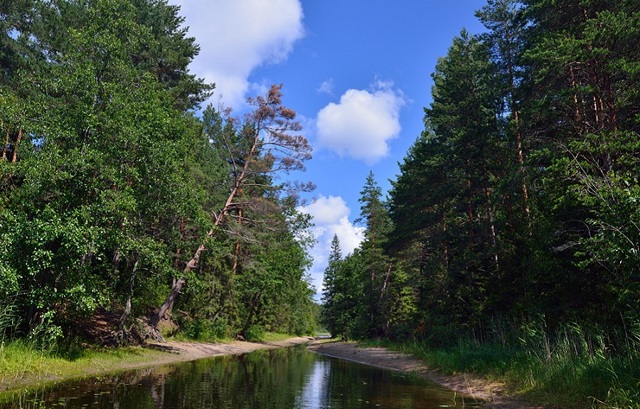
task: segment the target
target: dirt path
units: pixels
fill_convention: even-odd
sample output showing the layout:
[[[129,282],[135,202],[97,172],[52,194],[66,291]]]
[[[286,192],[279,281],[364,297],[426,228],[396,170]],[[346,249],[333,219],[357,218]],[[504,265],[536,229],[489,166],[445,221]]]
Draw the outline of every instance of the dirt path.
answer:
[[[412,356],[388,350],[384,348],[360,347],[353,343],[336,342],[334,343],[316,343],[309,346],[310,350],[329,356],[348,360],[382,368],[406,372],[414,372],[447,388],[474,398],[486,401],[487,408],[506,409],[541,409],[541,406],[533,406],[513,399],[505,395],[504,385],[475,378],[465,375],[458,375],[446,376],[430,370],[420,361]]]

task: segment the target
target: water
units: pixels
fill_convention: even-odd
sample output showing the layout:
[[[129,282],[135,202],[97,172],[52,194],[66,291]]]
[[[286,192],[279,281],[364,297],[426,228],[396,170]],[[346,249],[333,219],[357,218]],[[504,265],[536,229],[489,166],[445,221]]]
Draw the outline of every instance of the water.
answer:
[[[84,408],[117,409],[257,409],[340,409],[373,408],[427,409],[480,407],[480,403],[464,398],[418,377],[326,357],[310,352],[302,346],[283,349],[260,351],[240,356],[225,356],[83,380],[64,383],[28,392],[16,392],[0,396],[0,409]]]

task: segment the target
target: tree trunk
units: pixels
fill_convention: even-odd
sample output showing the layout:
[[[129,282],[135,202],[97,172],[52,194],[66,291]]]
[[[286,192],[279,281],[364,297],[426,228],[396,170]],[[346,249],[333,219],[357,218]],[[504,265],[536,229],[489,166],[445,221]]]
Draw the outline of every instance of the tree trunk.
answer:
[[[510,42],[507,42],[508,46],[507,53],[510,62],[508,68],[510,93],[509,98],[509,108],[513,114],[515,130],[515,140],[517,159],[519,167],[519,171],[522,177],[521,192],[522,190],[523,206],[529,225],[531,225],[531,211],[529,201],[528,187],[526,183],[524,160],[524,153],[522,141],[522,136],[519,112],[515,99],[516,88],[514,68],[512,62],[512,51],[510,46]]]
[[[155,330],[168,311],[169,311],[178,295],[186,282],[186,278],[182,277],[174,281],[172,288],[169,294],[161,306],[150,320],[150,324]]]
[[[492,245],[494,250],[494,260],[496,272],[500,271],[499,264],[498,242],[497,237],[497,231],[495,223],[493,210],[491,204],[491,191],[486,187],[484,188],[487,201],[487,216],[489,221],[490,227]]]
[[[447,243],[447,223],[446,216],[443,211],[442,218],[442,236],[443,234],[442,246],[444,266],[448,269],[449,265],[450,257],[449,249]]]
[[[17,156],[18,146],[22,138],[23,134],[22,130],[21,128],[18,132],[18,134],[15,145],[14,146],[12,159],[12,163],[16,163],[17,159]]]
[[[521,189],[522,193],[523,205],[526,217],[530,226],[531,222],[531,211],[529,202],[529,198],[528,187],[526,181],[525,169],[524,164],[524,155],[522,143],[522,139],[519,118],[519,114],[518,110],[514,110],[513,114],[514,116],[515,133],[517,156],[518,164],[520,173],[522,178]]]
[[[247,335],[247,333],[251,325],[253,318],[254,317],[257,310],[258,303],[261,296],[261,291],[256,294],[254,298],[252,299],[248,318],[247,319],[243,328],[239,334],[240,335],[245,339],[246,339]]]
[[[136,253],[133,267],[130,280],[125,308],[125,310],[119,321],[119,330],[123,331],[126,321],[131,313],[132,303],[132,295],[136,277],[139,260],[139,255]]]
[[[380,303],[384,300],[387,289],[390,280],[392,267],[393,266],[389,265],[385,277],[380,293]]]
[[[9,143],[10,137],[10,130],[11,129],[7,128],[6,136],[4,146],[3,144],[2,156],[2,160],[6,160],[7,151]]]

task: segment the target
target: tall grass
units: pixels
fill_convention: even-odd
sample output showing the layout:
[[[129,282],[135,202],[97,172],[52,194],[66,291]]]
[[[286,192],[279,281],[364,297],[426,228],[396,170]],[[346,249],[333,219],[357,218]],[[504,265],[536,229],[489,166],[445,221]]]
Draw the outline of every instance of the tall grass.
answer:
[[[444,347],[433,347],[431,343],[417,341],[392,345],[425,360],[432,368],[449,373],[467,372],[506,383],[509,392],[529,401],[565,408],[640,408],[640,332],[637,325],[634,330],[627,329],[621,338],[615,339],[604,331],[586,331],[578,324],[566,325],[552,332],[547,329],[542,320],[493,337],[488,341],[480,342],[474,337],[460,338],[457,343]]]
[[[4,347],[7,340],[13,336],[13,333],[19,322],[19,319],[16,311],[17,309],[14,303],[8,302],[0,303],[0,354]]]
[[[17,306],[9,299],[0,304],[0,383],[6,384],[16,379],[24,378],[26,373],[32,372],[39,368],[44,368],[42,360],[44,356],[43,352],[34,346],[33,342],[26,342],[22,340],[15,339],[15,335],[20,321],[17,314]]]

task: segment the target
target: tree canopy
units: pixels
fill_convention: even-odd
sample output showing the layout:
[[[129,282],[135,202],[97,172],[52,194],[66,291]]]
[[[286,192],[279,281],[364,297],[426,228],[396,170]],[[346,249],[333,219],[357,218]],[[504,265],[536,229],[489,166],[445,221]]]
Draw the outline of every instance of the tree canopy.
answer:
[[[516,0],[491,0],[476,14],[487,30],[476,36],[463,30],[434,68],[431,105],[425,108],[424,129],[403,160],[384,206],[375,207],[379,193],[370,174],[363,192],[361,217],[366,227],[365,241],[351,256],[331,258],[325,294],[326,323],[330,328],[349,311],[359,310],[361,325],[372,324],[376,331],[360,331],[359,336],[428,340],[436,345],[454,344],[461,338],[482,342],[504,342],[506,327],[512,336],[533,323],[543,326],[552,334],[570,325],[581,325],[606,338],[606,350],[620,353],[628,346],[628,327],[640,323],[638,261],[638,144],[640,127],[638,81],[640,14],[636,2]],[[340,307],[340,301],[355,291],[341,292],[336,283],[358,276],[356,305]],[[391,225],[382,230],[372,216],[383,210]]]
[[[97,314],[116,315],[118,325],[101,341],[120,343],[134,340],[140,321],[134,320],[161,305],[164,296],[174,290],[170,304],[151,323],[156,327],[162,318],[180,324],[180,329],[206,328],[192,336],[224,337],[245,334],[253,327],[304,333],[314,330],[313,302],[306,272],[308,268],[307,243],[298,240],[309,221],[295,212],[298,192],[312,185],[286,185],[278,178],[285,172],[303,169],[311,151],[292,110],[282,105],[282,86],[273,86],[266,95],[249,100],[255,109],[244,118],[233,118],[228,111],[207,107],[201,116],[196,111],[214,87],[189,73],[188,66],[199,50],[193,38],[187,37],[179,9],[163,0],[32,1],[4,2],[0,5],[2,36],[0,91],[0,128],[2,136],[0,172],[0,293],[16,305],[21,324],[16,333],[55,340],[63,336],[81,336],[77,323]],[[176,296],[189,281],[182,297]],[[182,312],[171,320],[173,310]]]

